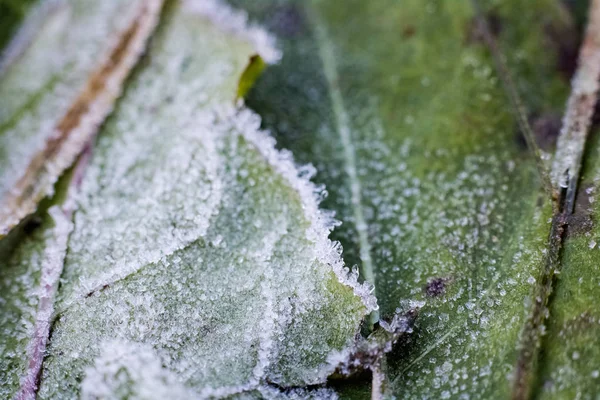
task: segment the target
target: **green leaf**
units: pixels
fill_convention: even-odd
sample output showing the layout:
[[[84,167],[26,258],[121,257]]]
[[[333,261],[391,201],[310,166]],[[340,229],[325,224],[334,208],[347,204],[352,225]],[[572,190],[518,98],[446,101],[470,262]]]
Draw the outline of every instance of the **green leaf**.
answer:
[[[123,82],[138,59],[147,38],[155,27],[163,0],[139,1],[113,1],[109,2],[61,0],[41,3],[6,50],[0,60],[0,185],[0,238],[5,235],[26,216],[35,212],[37,203],[52,192],[53,186],[62,172],[71,165],[86,144],[91,140],[120,93]]]
[[[588,144],[587,160],[584,164],[583,175],[579,188],[575,213],[570,218],[562,256],[562,268],[558,277],[549,310],[551,317],[545,327],[546,334],[542,342],[544,351],[541,356],[537,373],[537,399],[571,398],[595,399],[600,389],[600,369],[597,364],[600,354],[596,345],[600,331],[600,316],[596,305],[600,290],[600,284],[597,271],[599,263],[598,249],[599,233],[597,222],[599,209],[596,198],[598,191],[598,161],[599,135],[596,127]]]
[[[363,317],[377,306],[368,286],[356,283],[356,275],[344,267],[339,247],[327,238],[334,221],[317,207],[321,189],[307,181],[314,171],[309,167],[296,168],[289,153],[275,150],[273,139],[259,129],[260,119],[242,106],[234,106],[239,80],[250,58],[256,55],[269,62],[278,56],[269,36],[259,28],[246,26],[245,16],[215,2],[189,0],[169,3],[148,53],[129,82],[126,92],[100,133],[90,160],[83,156],[69,184],[71,194],[54,201],[48,213],[40,209],[42,223],[20,238],[21,226],[0,243],[9,243],[0,254],[0,313],[3,323],[0,335],[1,397],[30,397],[37,391],[37,398],[197,398],[230,396],[279,398],[335,396],[331,389],[304,385],[322,385],[352,344]],[[75,209],[72,229],[54,209]],[[40,279],[54,270],[53,279]],[[56,271],[62,269],[59,288]],[[40,374],[41,354],[46,354]]]
[[[596,398],[600,385],[598,365],[598,353],[594,344],[598,336],[599,316],[594,305],[599,292],[599,282],[596,276],[597,262],[597,215],[598,207],[595,202],[598,178],[598,140],[597,127],[593,118],[598,97],[600,71],[600,2],[594,0],[590,5],[586,32],[582,42],[577,71],[573,79],[572,89],[557,146],[553,169],[553,174],[564,200],[562,211],[554,219],[553,224],[563,236],[560,262],[563,268],[550,272],[558,275],[549,304],[544,303],[541,312],[551,316],[541,328],[545,334],[541,343],[542,351],[535,377],[537,381],[535,396],[539,398]]]
[[[314,163],[319,173],[315,179],[326,184],[330,196],[323,205],[335,211],[344,224],[333,233],[343,244],[346,264],[359,264],[363,278],[374,283],[380,309],[370,321],[387,320],[421,302],[425,302],[415,322],[414,333],[399,343],[384,364],[387,394],[402,398],[507,398],[512,394],[517,364],[523,355],[531,309],[548,261],[551,205],[541,187],[534,157],[526,149],[515,119],[515,105],[505,93],[506,78],[498,74],[471,2],[373,0],[345,2],[342,8],[335,1],[259,1],[231,0],[233,4],[248,9],[251,15],[278,35],[283,51],[282,63],[267,70],[249,95],[247,104],[263,117],[263,125],[274,132],[280,146],[291,149],[298,160]],[[508,66],[517,93],[522,97],[541,149],[552,151],[551,137],[557,133],[568,87],[568,74],[563,71],[565,52],[576,49],[576,35],[567,10],[559,2],[544,0],[529,1],[527,6],[510,1],[486,3],[485,16]]]

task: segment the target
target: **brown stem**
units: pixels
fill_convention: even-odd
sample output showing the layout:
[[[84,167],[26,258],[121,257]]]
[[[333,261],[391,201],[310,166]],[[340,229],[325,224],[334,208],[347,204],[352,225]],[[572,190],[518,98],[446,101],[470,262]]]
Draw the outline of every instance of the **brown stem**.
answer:
[[[554,286],[555,275],[561,268],[560,255],[568,225],[569,218],[574,211],[575,198],[579,182],[581,165],[585,144],[591,124],[597,98],[600,75],[600,0],[593,0],[590,6],[588,26],[580,52],[578,68],[572,83],[572,89],[558,142],[552,173],[554,187],[558,195],[557,207],[554,212],[545,263],[534,292],[531,313],[523,331],[520,343],[520,350],[515,372],[512,398],[516,400],[525,400],[530,398],[536,364],[545,322],[548,317],[548,302]]]

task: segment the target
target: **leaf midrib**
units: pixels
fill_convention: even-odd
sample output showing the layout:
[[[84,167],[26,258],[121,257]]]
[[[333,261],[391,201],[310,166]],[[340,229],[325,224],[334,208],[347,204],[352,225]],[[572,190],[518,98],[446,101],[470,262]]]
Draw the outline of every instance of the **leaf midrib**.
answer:
[[[363,206],[361,181],[358,175],[357,168],[356,152],[352,139],[350,119],[340,89],[337,63],[335,59],[335,52],[327,31],[316,11],[309,7],[308,12],[310,18],[313,22],[316,41],[318,47],[319,57],[322,63],[335,119],[336,129],[342,143],[345,171],[348,177],[351,196],[351,206],[358,238],[360,261],[360,271],[365,281],[374,286],[373,294],[376,298],[374,263],[371,256],[372,247],[369,238],[368,229]],[[379,311],[375,310],[369,316],[369,322],[371,327],[380,320]]]

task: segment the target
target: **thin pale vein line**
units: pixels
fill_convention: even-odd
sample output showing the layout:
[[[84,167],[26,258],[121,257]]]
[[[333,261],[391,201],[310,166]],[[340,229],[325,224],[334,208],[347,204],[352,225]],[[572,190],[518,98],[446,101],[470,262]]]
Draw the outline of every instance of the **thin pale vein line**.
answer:
[[[190,240],[179,247],[171,249],[156,259],[147,260],[143,265],[136,265],[130,264],[125,267],[126,272],[115,277],[113,273],[104,274],[111,277],[110,279],[100,279],[100,283],[97,284],[92,288],[82,292],[78,287],[75,297],[67,302],[62,308],[57,311],[57,314],[62,314],[71,308],[78,300],[82,300],[90,297],[97,292],[107,287],[111,286],[132,276],[139,272],[164,260],[176,253],[183,251],[198,242],[203,237],[197,237]],[[178,181],[181,181],[182,177],[187,175],[196,159],[198,154],[201,154],[201,151],[194,151],[186,167],[185,172],[180,175]],[[73,178],[78,180],[78,186],[83,178],[81,175]],[[199,144],[195,149],[202,149]],[[87,150],[91,152],[91,147]]]
[[[357,170],[356,152],[352,142],[350,122],[339,85],[339,78],[334,53],[334,49],[327,32],[316,12],[312,12],[312,18],[315,24],[315,30],[319,52],[327,82],[338,133],[342,143],[345,169],[350,181],[351,199],[352,208],[359,240],[361,264],[361,272],[365,280],[375,286],[375,276],[371,252],[371,246],[369,241],[361,194],[361,185]],[[373,311],[369,317],[372,324],[376,323],[379,319],[379,311]]]

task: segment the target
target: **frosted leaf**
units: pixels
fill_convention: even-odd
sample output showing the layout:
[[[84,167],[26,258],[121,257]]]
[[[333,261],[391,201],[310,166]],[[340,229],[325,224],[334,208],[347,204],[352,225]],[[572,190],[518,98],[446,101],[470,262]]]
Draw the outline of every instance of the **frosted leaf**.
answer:
[[[118,341],[110,341],[101,345],[102,353],[95,361],[93,366],[86,368],[82,386],[81,399],[118,399],[159,400],[164,399],[183,400],[203,397],[182,385],[177,376],[163,367],[160,356],[150,347],[138,344]],[[239,392],[232,394],[230,398],[238,399],[301,400],[313,399],[317,400],[332,399],[337,399],[338,395],[332,389],[304,389],[296,388],[287,390],[265,385],[255,388],[238,388]],[[214,396],[219,394],[210,393]]]
[[[377,306],[368,286],[358,284],[356,275],[345,270],[338,246],[327,239],[334,221],[317,207],[321,190],[308,181],[310,168],[296,169],[289,153],[277,151],[269,134],[259,131],[260,119],[248,109],[233,107],[238,79],[255,50],[250,27],[232,31],[186,4],[170,9],[145,61],[101,133],[83,181],[61,282],[52,337],[41,379],[39,398],[102,396],[111,398],[125,395],[142,398],[173,389],[173,395],[196,398],[243,396],[270,391],[271,382],[281,388],[322,384],[334,369],[328,362],[330,356],[352,344],[363,316]],[[156,381],[156,393],[146,393],[139,388],[149,381]],[[283,390],[282,396],[292,397],[294,391]],[[335,397],[329,389],[322,392]]]
[[[18,396],[22,399],[31,399],[33,395],[45,350],[52,317],[54,297],[62,267],[71,224],[61,209],[55,206],[49,210],[38,213],[28,224],[19,227],[0,243],[0,383],[0,398],[12,398]]]
[[[334,209],[342,224],[333,234],[343,244],[346,263],[359,265],[361,276],[372,282],[384,322],[411,304],[422,304],[413,332],[387,356],[384,368],[386,395],[401,399],[510,397],[511,377],[519,355],[518,346],[528,310],[524,304],[534,286],[528,283],[529,276],[538,277],[544,266],[551,208],[541,199],[534,161],[519,144],[510,104],[477,27],[472,2],[460,3],[376,0],[370,1],[350,0],[341,7],[336,2],[277,0],[259,2],[230,0],[233,5],[246,9],[252,20],[268,24],[277,35],[284,54],[278,66],[271,69],[257,84],[245,103],[263,117],[263,125],[272,130],[280,146],[290,149],[298,161],[314,163],[329,193],[323,207]],[[548,52],[544,37],[548,25],[571,32],[561,8],[545,0],[524,11],[517,0],[505,0],[502,7],[485,8],[503,26],[498,38],[520,93],[534,94],[525,105],[533,116],[561,106],[569,87],[556,71],[554,52]],[[542,10],[549,18],[544,24],[537,17]]]
[[[206,17],[225,31],[239,36],[252,44],[256,52],[268,63],[273,63],[279,60],[281,56],[280,51],[276,48],[273,36],[259,26],[249,25],[247,15],[244,11],[231,8],[225,3],[219,0],[182,0],[186,10]]]
[[[233,102],[237,80],[254,49],[248,41],[233,39],[209,23],[199,23],[204,18],[189,11],[188,6],[176,13],[177,23],[169,23],[169,28],[156,39],[151,63],[130,84],[127,100],[121,102],[118,112],[98,140],[95,151],[95,162],[90,165],[81,193],[80,210],[75,219],[76,226],[64,275],[65,285],[61,295],[66,303],[85,296],[113,280],[121,279],[145,265],[158,261],[205,235],[213,215],[217,213],[224,189],[220,171],[223,167],[223,157],[218,151],[217,135],[205,132],[214,122],[214,112],[208,112],[212,106]],[[107,263],[114,268],[106,268]]]
[[[145,42],[155,26],[163,0],[136,1],[52,0],[43,3],[7,51],[1,64],[0,87],[0,178],[0,237],[4,235],[24,217],[34,212],[37,204],[44,197],[52,193],[52,187],[63,171],[70,166],[110,111],[115,98],[120,94],[122,84],[144,48]]]

